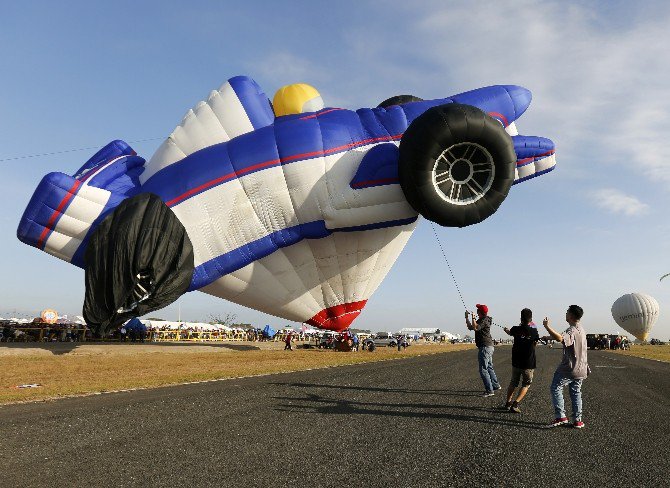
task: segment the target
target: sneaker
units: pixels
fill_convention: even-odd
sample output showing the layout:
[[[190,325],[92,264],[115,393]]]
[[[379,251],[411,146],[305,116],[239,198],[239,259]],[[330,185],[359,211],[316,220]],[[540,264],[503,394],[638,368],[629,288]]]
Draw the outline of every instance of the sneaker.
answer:
[[[483,398],[490,397],[494,396],[494,393],[491,391],[487,391],[482,394],[482,396]]]
[[[556,427],[567,424],[569,423],[569,419],[566,417],[562,417],[564,418],[557,418],[551,423],[547,426],[550,428]]]
[[[511,402],[500,406],[500,410],[509,411],[509,410],[512,405],[512,403]]]
[[[493,391],[497,391],[502,389],[503,388],[499,385],[493,389],[495,390]]]
[[[520,407],[519,409],[518,403],[514,402],[509,408],[509,410],[510,412],[520,414],[521,412]]]
[[[579,420],[573,423],[573,427],[579,429],[581,429],[585,427],[585,423]]]

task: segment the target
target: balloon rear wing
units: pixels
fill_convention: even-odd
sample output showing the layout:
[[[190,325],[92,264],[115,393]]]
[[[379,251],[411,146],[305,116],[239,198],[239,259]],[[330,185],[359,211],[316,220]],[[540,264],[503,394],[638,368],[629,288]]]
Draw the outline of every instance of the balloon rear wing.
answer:
[[[111,210],[115,208],[125,199],[139,192],[138,176],[143,170],[144,159],[137,156],[134,150],[124,142],[116,140],[105,146],[92,157],[72,176],[57,172],[47,174],[41,181],[32,196],[21,219],[17,231],[17,237],[23,242],[82,268],[84,267],[84,254],[88,240],[97,226]]]
[[[83,257],[87,238],[95,227],[109,211],[118,205],[126,196],[120,198],[107,190],[85,185],[71,176],[55,172],[45,176],[36,189],[21,219],[16,236],[23,242],[80,267],[84,267]]]

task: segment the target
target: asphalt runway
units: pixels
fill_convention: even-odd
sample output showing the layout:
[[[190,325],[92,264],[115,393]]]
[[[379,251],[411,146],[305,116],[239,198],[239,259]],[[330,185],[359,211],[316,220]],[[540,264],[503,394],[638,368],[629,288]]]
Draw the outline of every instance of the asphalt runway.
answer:
[[[473,350],[361,365],[202,384],[0,407],[0,452],[2,456],[1,487],[149,486],[296,487],[594,486],[667,487],[670,464],[670,364],[589,350],[592,373],[583,387],[585,429],[542,427],[554,417],[547,389],[561,350],[538,347],[538,370],[521,415],[496,410],[502,400],[501,391],[493,398],[479,398],[482,389]],[[511,373],[511,347],[497,348],[494,358],[498,374],[505,387]]]

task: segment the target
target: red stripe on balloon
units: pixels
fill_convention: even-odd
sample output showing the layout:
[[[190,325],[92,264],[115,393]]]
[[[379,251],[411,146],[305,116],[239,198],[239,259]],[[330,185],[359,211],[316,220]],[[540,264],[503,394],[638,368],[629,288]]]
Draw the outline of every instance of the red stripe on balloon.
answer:
[[[336,111],[339,111],[344,109],[338,108],[333,108],[331,109],[315,113],[311,115],[299,118],[301,119],[299,120],[306,120],[319,117],[319,116]]]
[[[520,165],[538,158],[542,158],[551,155],[555,153],[555,150],[551,150],[549,151],[532,157],[521,159],[522,160],[517,160],[516,165]]]
[[[76,181],[63,198],[58,206],[54,211],[42,232],[38,240],[37,246],[39,249],[43,249],[47,235],[54,225],[59,215],[62,214],[64,209],[72,198],[73,198],[82,183],[78,180],[74,180]]]
[[[505,127],[506,127],[509,125],[508,121],[506,117],[500,113],[494,112],[489,112],[488,115],[498,118],[502,121]]]

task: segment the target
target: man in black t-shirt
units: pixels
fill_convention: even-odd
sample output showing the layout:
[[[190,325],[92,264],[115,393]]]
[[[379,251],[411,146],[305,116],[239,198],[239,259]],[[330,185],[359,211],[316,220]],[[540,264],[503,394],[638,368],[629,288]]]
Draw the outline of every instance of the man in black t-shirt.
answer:
[[[532,311],[525,307],[521,312],[521,322],[519,326],[503,329],[507,334],[514,337],[512,353],[512,367],[513,365],[512,377],[507,392],[507,401],[503,408],[515,413],[521,413],[519,404],[525,396],[532,382],[534,370],[536,367],[536,359],[535,350],[536,344],[539,340],[539,335],[536,328],[531,326],[532,320]],[[512,401],[515,390],[518,386],[520,380],[522,380],[521,386],[516,399]]]

